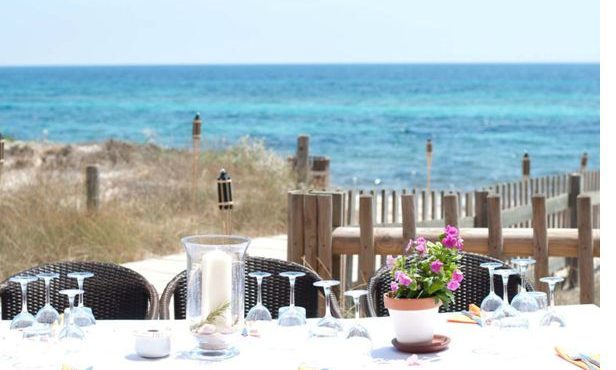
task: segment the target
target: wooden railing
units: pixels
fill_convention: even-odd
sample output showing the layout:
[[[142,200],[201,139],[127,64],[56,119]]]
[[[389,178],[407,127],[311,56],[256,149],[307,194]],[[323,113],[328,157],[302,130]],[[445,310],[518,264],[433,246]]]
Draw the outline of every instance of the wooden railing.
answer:
[[[417,220],[416,195],[411,192],[400,196],[401,224],[375,225],[374,196],[363,193],[359,198],[358,226],[348,226],[345,220],[345,202],[348,192],[289,192],[288,247],[288,259],[311,266],[321,275],[341,280],[345,288],[354,284],[350,280],[351,256],[358,255],[358,283],[366,283],[373,274],[385,255],[400,255],[408,241],[419,235],[432,239],[436,238],[445,224],[460,226],[466,251],[490,255],[502,259],[512,256],[533,256],[537,261],[535,268],[536,287],[545,288],[538,281],[539,277],[549,274],[548,257],[574,257],[578,259],[580,294],[580,303],[592,303],[594,299],[594,257],[600,257],[600,229],[593,229],[593,210],[599,206],[599,190],[582,192],[587,180],[578,174],[570,174],[568,192],[549,197],[539,192],[529,196],[530,204],[521,204],[503,211],[503,193],[476,190],[472,197],[476,200],[473,216],[461,216],[458,194],[446,194],[443,198],[443,219],[437,224],[423,224]],[[549,220],[558,214],[563,228],[548,228]],[[530,220],[531,227],[507,228],[512,225],[520,225]],[[595,175],[598,189],[598,170]]]

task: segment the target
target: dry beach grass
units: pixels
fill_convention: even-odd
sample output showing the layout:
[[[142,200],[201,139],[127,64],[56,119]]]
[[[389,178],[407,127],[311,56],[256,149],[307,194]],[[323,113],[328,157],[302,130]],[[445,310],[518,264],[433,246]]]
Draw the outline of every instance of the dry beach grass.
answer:
[[[282,196],[293,185],[287,162],[264,147],[262,143],[246,139],[224,150],[203,152],[200,157],[198,174],[197,209],[192,210],[192,157],[191,152],[164,148],[153,145],[142,145],[111,141],[98,144],[68,145],[12,142],[7,145],[7,161],[0,186],[0,280],[17,271],[40,263],[68,259],[91,259],[104,261],[123,262],[142,259],[149,256],[172,253],[180,250],[179,240],[181,236],[198,232],[211,233],[222,231],[217,203],[216,178],[221,168],[227,169],[233,180],[235,205],[233,220],[233,231],[250,236],[275,234],[286,231],[286,197]],[[87,214],[85,207],[84,167],[92,163],[98,164],[100,169],[101,208],[97,213]]]

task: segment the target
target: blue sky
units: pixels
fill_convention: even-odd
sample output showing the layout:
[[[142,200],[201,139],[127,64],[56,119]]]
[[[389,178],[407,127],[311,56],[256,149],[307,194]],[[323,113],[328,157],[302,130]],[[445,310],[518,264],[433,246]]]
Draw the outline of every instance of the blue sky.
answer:
[[[179,64],[274,63],[484,62],[599,62],[599,0],[593,0],[254,0],[4,0],[0,9],[0,65]]]

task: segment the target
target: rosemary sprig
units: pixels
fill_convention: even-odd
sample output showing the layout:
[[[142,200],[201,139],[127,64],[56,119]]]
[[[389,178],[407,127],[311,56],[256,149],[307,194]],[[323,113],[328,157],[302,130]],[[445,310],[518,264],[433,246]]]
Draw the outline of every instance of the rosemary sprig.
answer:
[[[191,325],[190,330],[195,331],[199,329],[206,324],[213,324],[220,317],[224,316],[225,312],[230,306],[230,302],[225,302],[217,307],[209,313],[207,317],[195,324]]]

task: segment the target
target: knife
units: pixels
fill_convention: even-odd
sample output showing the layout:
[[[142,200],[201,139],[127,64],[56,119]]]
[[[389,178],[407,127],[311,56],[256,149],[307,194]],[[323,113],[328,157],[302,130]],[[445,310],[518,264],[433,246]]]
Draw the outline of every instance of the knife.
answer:
[[[471,319],[480,326],[482,326],[482,323],[481,318],[473,314],[466,310],[461,311],[462,314]]]

